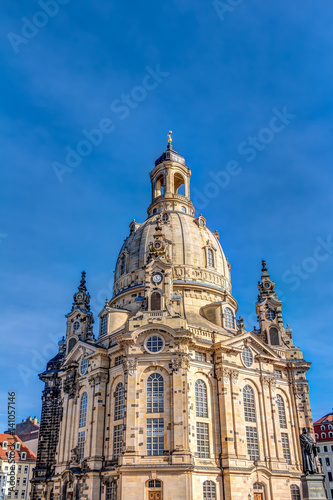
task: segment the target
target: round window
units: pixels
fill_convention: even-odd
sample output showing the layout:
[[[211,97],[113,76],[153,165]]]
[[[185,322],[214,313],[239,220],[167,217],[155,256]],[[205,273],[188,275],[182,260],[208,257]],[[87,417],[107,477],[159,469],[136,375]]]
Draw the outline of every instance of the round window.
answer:
[[[81,360],[80,367],[80,373],[81,375],[85,375],[87,371],[88,366],[88,362],[85,358]]]
[[[243,364],[247,367],[251,367],[253,363],[253,357],[252,352],[248,347],[244,347],[243,351],[242,352],[242,358]]]
[[[146,343],[146,347],[149,352],[154,353],[158,352],[162,350],[164,346],[164,342],[161,336],[157,335],[150,335],[147,339]]]

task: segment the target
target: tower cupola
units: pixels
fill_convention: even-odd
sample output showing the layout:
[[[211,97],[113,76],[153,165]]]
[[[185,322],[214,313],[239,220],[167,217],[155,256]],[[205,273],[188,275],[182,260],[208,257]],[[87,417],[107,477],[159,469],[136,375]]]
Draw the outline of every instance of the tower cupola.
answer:
[[[189,214],[194,216],[194,208],[190,198],[190,184],[191,170],[185,164],[185,158],[173,150],[171,133],[171,130],[168,135],[168,143],[166,151],[155,161],[155,166],[150,175],[152,187],[152,202],[148,208],[148,216],[154,215],[166,211],[177,211]]]

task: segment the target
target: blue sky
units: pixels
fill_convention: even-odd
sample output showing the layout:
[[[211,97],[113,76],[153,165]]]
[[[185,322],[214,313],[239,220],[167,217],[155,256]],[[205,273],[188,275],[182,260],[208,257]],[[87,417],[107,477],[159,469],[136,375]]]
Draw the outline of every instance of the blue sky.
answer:
[[[228,8],[197,0],[128,2],[62,0],[48,7],[50,14],[40,14],[42,8],[37,2],[12,0],[1,8],[0,24],[1,30],[1,213],[0,226],[1,306],[1,405],[0,430],[6,429],[6,391],[17,391],[17,420],[39,414],[42,385],[37,376],[56,349],[56,342],[65,332],[65,314],[69,312],[82,269],[86,270],[95,316],[102,307],[106,296],[111,296],[115,260],[133,218],[143,222],[150,199],[149,170],[165,148],[168,130],[173,130],[174,146],[192,170],[192,195],[212,231],[219,230],[221,244],[232,265],[233,292],[248,328],[253,328],[261,258],[266,258],[269,270],[284,301],[284,321],[294,329],[294,342],[303,349],[305,358],[313,363],[310,373],[312,410],[315,420],[332,409],[332,349],[330,340],[333,293],[332,166],[333,78],[332,61],[333,41],[331,23],[333,12],[332,2],[281,2],[264,4],[258,0],[230,1]],[[85,133],[103,124],[107,132],[97,136],[90,152],[81,144]],[[76,160],[77,166],[65,164],[68,150],[82,146],[84,156]],[[280,112],[289,118],[272,121]],[[225,177],[232,161],[235,169]],[[213,177],[225,180],[220,185],[213,181]],[[142,89],[143,83],[149,82],[149,89]],[[163,76],[148,77],[154,72]]]

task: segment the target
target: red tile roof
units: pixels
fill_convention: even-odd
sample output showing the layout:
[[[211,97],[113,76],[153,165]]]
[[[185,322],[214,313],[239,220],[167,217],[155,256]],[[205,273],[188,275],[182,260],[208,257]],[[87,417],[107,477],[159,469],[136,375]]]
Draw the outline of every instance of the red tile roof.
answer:
[[[21,462],[20,453],[25,452],[26,454],[26,459],[23,461],[36,461],[36,456],[22,441],[17,435],[5,434],[0,434],[0,444],[1,442],[0,451],[0,459],[4,460],[8,460],[7,452],[11,451],[15,452],[15,459]],[[21,444],[20,451],[17,450],[14,451],[12,446],[11,445],[16,442],[18,442]],[[7,449],[3,449],[3,445],[2,445],[5,440],[8,444]]]
[[[313,423],[315,424],[313,425],[320,424],[324,421],[327,420],[325,421],[333,422],[333,413],[330,413],[326,415],[320,419]]]

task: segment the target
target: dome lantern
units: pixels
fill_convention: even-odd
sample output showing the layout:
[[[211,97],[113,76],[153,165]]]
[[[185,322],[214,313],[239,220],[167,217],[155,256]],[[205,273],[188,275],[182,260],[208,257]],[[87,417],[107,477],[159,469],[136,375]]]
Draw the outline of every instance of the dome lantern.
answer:
[[[173,150],[171,134],[171,130],[168,135],[168,143],[167,148],[164,152],[155,162],[155,166],[150,175],[152,187],[152,202],[148,209],[148,216],[154,215],[163,211],[177,211],[189,214],[194,216],[194,208],[190,198],[190,184],[191,170],[185,164],[185,158]]]

